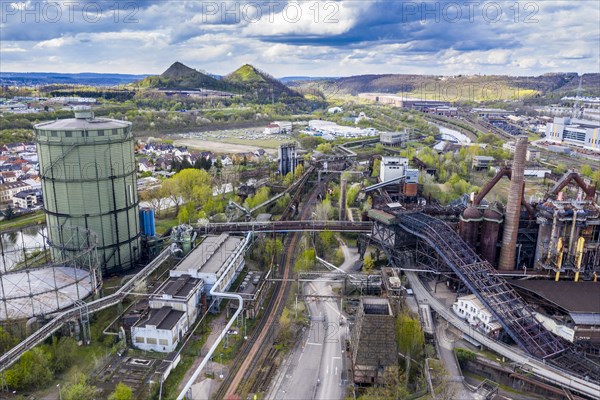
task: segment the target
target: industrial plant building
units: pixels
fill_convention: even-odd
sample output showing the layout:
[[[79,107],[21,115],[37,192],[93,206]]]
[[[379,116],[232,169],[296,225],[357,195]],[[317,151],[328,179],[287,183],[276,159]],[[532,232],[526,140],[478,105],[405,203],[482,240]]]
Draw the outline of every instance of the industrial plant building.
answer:
[[[569,144],[585,148],[591,150],[600,151],[600,121],[576,119],[569,117],[555,117],[552,123],[546,124],[546,139],[551,142]]]
[[[388,299],[382,298],[363,298],[360,303],[355,327],[352,331],[351,342],[352,359],[354,383],[358,384],[375,385],[384,384],[384,376],[386,371],[398,364],[396,332],[396,320]]]
[[[78,227],[94,231],[98,238],[97,251],[104,275],[117,273],[133,268],[141,252],[138,213],[138,197],[136,181],[136,163],[134,157],[132,126],[130,122],[95,117],[89,109],[82,106],[75,110],[75,118],[39,123],[34,126],[38,152],[46,218],[49,227]],[[62,237],[50,235],[50,241],[69,247]]]
[[[170,277],[178,277],[184,275],[188,275],[203,281],[208,304],[214,303],[210,309],[211,312],[219,312],[221,299],[217,298],[213,299],[210,293],[218,279],[225,275],[216,290],[220,292],[227,291],[238,276],[245,264],[244,258],[240,257],[236,260],[234,265],[230,265],[235,255],[240,248],[244,246],[244,239],[240,237],[231,236],[227,234],[209,235],[205,236],[203,241],[176,266],[170,273]]]
[[[392,146],[399,146],[409,140],[409,134],[406,130],[402,132],[385,132],[381,133],[380,137],[380,141],[383,145]]]
[[[563,280],[556,282],[545,280],[520,280],[512,283],[513,287],[536,308],[536,317],[549,330],[572,343],[588,344],[597,348],[600,344],[600,283],[591,281],[585,282],[575,282],[571,280]]]
[[[158,288],[149,298],[149,310],[131,327],[131,336],[134,347],[147,351],[168,352],[174,351],[182,337],[187,333],[197,318],[201,309],[201,295],[203,291],[203,281],[187,275],[182,275],[176,278],[171,277]]]
[[[296,169],[298,162],[297,158],[296,145],[293,143],[287,143],[279,146],[278,151],[278,171],[280,176],[284,176],[290,173],[294,173]]]
[[[380,165],[380,173],[379,177],[381,182],[385,182],[404,176],[405,172],[408,168],[408,159],[399,157],[382,157]]]

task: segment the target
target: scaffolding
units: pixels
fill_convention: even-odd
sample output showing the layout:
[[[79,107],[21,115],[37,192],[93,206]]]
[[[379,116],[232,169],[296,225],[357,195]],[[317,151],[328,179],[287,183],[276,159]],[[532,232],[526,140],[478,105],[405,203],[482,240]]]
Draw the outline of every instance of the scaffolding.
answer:
[[[101,287],[102,281],[96,247],[97,239],[95,234],[87,229],[75,227],[52,227],[40,233],[42,240],[25,247],[15,246],[9,249],[5,246],[0,246],[0,257],[3,269],[0,273],[0,320],[16,320],[34,317],[43,317],[70,306],[94,293]],[[61,238],[61,243],[52,242],[49,237]]]

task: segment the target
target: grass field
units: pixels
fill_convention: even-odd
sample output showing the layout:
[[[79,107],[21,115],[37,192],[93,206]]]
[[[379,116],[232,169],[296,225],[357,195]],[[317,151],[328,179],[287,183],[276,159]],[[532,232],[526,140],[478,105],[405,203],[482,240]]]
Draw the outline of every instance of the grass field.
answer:
[[[0,221],[0,232],[24,227],[32,225],[41,224],[45,222],[45,215],[42,210],[37,212],[23,216],[18,217],[10,220],[6,220]]]

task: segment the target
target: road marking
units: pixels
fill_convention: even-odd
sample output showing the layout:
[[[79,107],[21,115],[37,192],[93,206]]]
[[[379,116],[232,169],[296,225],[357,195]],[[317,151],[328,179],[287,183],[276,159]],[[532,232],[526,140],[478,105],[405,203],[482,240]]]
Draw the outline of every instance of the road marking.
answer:
[[[306,345],[311,345],[322,346],[322,343],[313,343],[307,342]]]

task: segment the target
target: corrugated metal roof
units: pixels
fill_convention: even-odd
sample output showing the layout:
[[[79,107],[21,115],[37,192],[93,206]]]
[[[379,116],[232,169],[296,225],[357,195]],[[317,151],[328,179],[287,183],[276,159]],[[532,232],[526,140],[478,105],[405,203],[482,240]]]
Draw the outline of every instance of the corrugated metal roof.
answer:
[[[521,288],[537,295],[557,305],[570,313],[583,313],[600,314],[600,283],[588,282],[561,281],[557,282],[546,280],[521,280],[510,283],[517,288]]]
[[[600,325],[600,314],[592,313],[570,313],[571,318],[572,318],[576,325]]]

